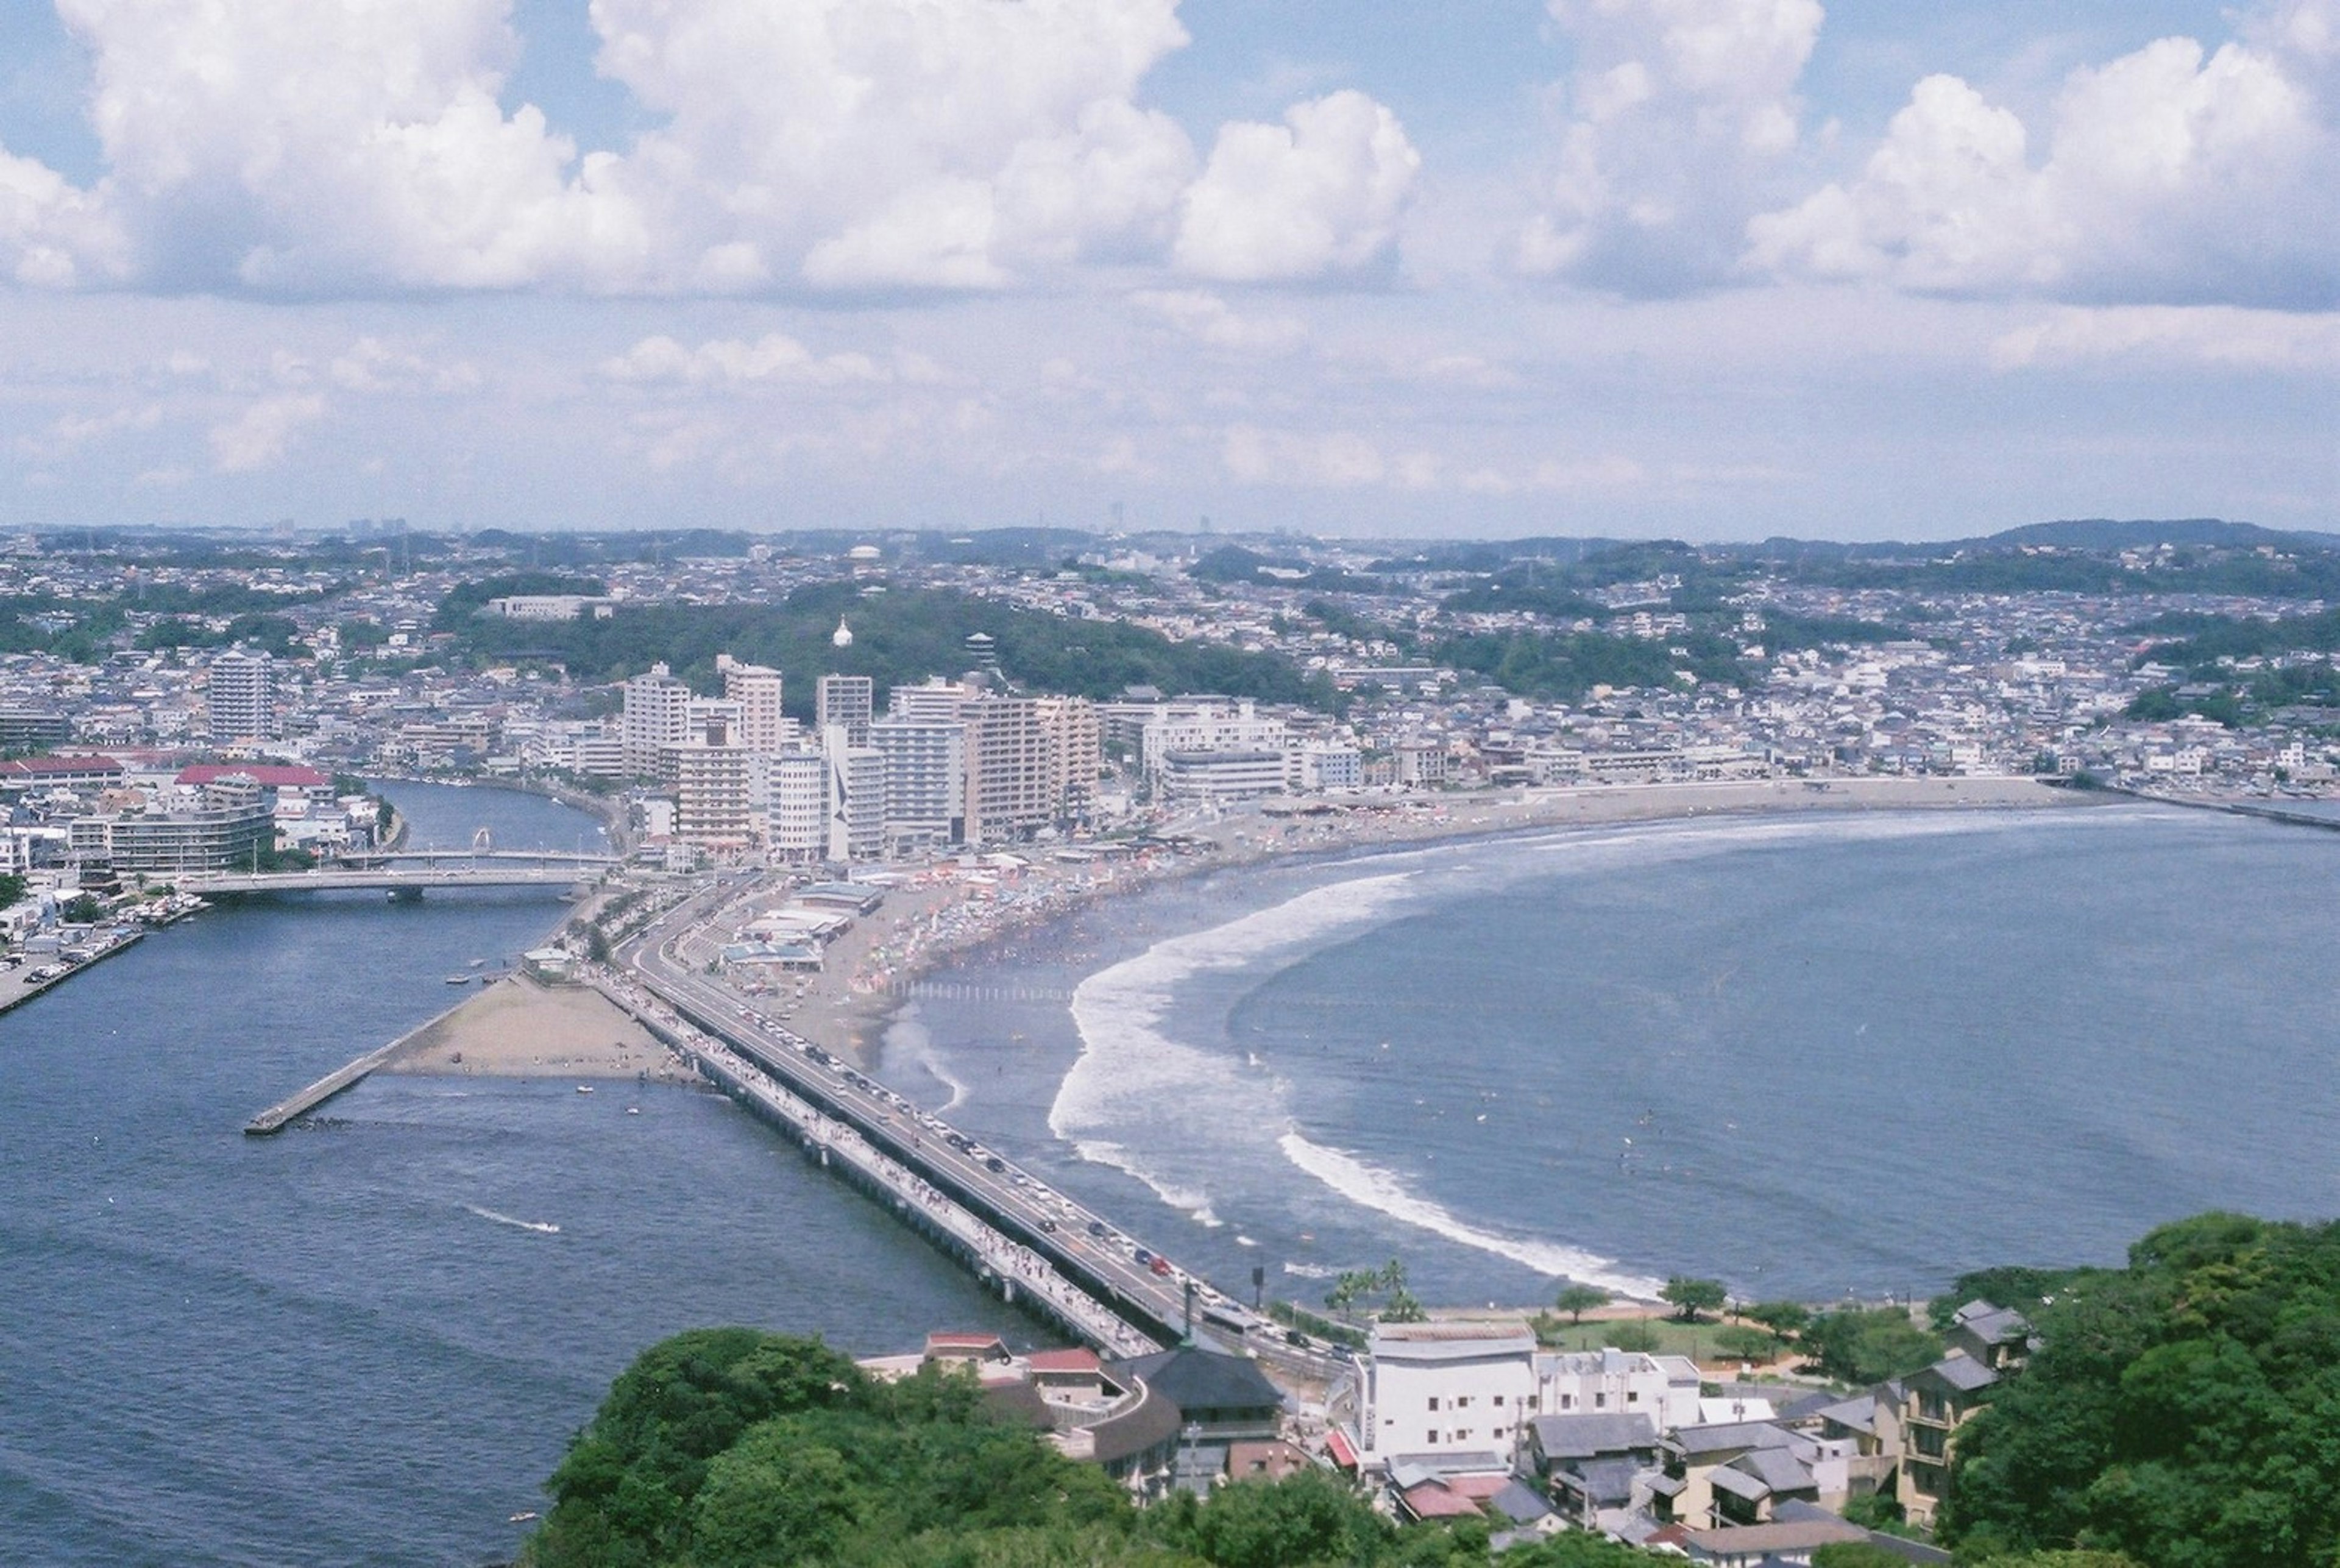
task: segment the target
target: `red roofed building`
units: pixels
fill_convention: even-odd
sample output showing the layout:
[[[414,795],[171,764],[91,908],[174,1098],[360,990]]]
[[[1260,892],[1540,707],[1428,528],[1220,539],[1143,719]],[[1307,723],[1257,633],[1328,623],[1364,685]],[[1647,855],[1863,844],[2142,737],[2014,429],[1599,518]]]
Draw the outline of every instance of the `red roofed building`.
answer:
[[[176,777],[176,783],[202,788],[225,777],[249,778],[267,789],[293,789],[310,790],[331,789],[332,776],[313,769],[296,765],[244,763],[208,763],[187,766]]]
[[[95,756],[69,757],[45,756],[0,762],[0,789],[108,788],[119,784],[124,777],[124,766],[110,757]]]

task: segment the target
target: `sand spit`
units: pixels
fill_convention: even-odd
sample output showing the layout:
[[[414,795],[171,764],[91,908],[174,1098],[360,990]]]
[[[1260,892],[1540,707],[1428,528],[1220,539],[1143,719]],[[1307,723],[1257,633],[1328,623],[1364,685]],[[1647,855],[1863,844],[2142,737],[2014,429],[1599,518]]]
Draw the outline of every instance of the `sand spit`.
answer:
[[[543,984],[529,978],[515,976],[496,981],[460,1008],[418,1033],[382,1071],[453,1076],[648,1079],[664,1082],[695,1081],[695,1076],[630,1017],[589,987]]]

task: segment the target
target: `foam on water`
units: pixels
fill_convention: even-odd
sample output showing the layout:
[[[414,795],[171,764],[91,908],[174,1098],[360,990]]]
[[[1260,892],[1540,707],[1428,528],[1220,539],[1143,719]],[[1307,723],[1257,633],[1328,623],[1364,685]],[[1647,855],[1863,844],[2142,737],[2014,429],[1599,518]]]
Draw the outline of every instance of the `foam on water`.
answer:
[[[1048,1128],[1085,1160],[1118,1167],[1145,1184],[1169,1204],[1211,1226],[1220,1223],[1196,1177],[1166,1168],[1172,1158],[1207,1170],[1221,1155],[1262,1146],[1283,1116],[1280,1089],[1264,1092],[1239,1058],[1174,1039],[1163,1027],[1179,986],[1206,972],[1237,970],[1383,918],[1409,888],[1411,872],[1359,878],[1320,888],[1209,930],[1169,939],[1085,979],[1075,991],[1070,1008],[1083,1049],[1059,1087],[1048,1114]],[[1132,1146],[1167,1126],[1181,1136],[1145,1140],[1162,1156],[1142,1157]]]
[[[1640,1298],[1654,1299],[1663,1282],[1617,1271],[1614,1261],[1560,1243],[1502,1235],[1467,1222],[1437,1203],[1411,1192],[1398,1175],[1366,1163],[1354,1156],[1314,1143],[1296,1131],[1287,1131],[1277,1145],[1292,1164],[1349,1201],[1462,1245],[1498,1255],[1554,1278],[1569,1278]]]

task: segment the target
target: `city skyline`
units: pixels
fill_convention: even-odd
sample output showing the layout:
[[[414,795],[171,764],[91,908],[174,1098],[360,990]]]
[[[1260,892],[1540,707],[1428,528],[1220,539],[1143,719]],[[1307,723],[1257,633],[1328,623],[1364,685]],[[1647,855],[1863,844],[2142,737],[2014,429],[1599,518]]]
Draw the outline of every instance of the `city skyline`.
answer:
[[[2060,516],[2226,516],[2282,527],[2330,527],[2340,484],[2340,263],[2328,181],[2340,73],[2340,4],[2061,5],[1957,5],[1924,17],[1851,0],[1507,0],[1458,15],[1189,0],[670,5],[442,0],[391,9],[237,2],[162,20],[108,0],[0,1],[0,525],[333,523],[391,515],[427,527],[1197,527],[1419,537],[1557,533],[1944,538]]]

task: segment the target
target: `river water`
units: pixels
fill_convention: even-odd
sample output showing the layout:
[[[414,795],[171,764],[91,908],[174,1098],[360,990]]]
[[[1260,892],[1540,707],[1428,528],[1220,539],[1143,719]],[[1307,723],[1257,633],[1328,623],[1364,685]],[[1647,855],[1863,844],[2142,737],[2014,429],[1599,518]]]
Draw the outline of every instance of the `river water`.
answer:
[[[2332,896],[2340,883],[2340,834],[2178,809],[2116,807],[2046,812],[1811,817],[1592,829],[1207,876],[1089,910],[946,976],[889,1032],[884,1075],[1187,1265],[1234,1287],[1263,1268],[1269,1291],[1313,1304],[1327,1274],[1402,1257],[1426,1300],[1535,1305],[1565,1275],[1642,1293],[1673,1272],[1723,1277],[1740,1294],[1813,1300],[1935,1292],[1960,1271],[1999,1263],[2113,1262],[2149,1226],[2217,1206],[2293,1218],[2340,1212],[2340,973],[2332,962]]]
[[[531,947],[563,918],[563,905],[540,893],[434,893],[418,906],[351,893],[223,908],[158,934],[0,1020],[0,1561],[12,1565],[466,1565],[509,1557],[564,1446],[636,1352],[679,1328],[732,1322],[825,1335],[856,1354],[912,1349],[936,1326],[1035,1331],[937,1255],[719,1097],[657,1086],[579,1096],[572,1085],[381,1077],[332,1104],[330,1127],[251,1140],[240,1127],[259,1108],[449,1006],[445,975]],[[386,791],[414,825],[414,844],[465,845],[485,825],[497,847],[573,850],[599,836],[581,813],[513,792],[400,784]]]

